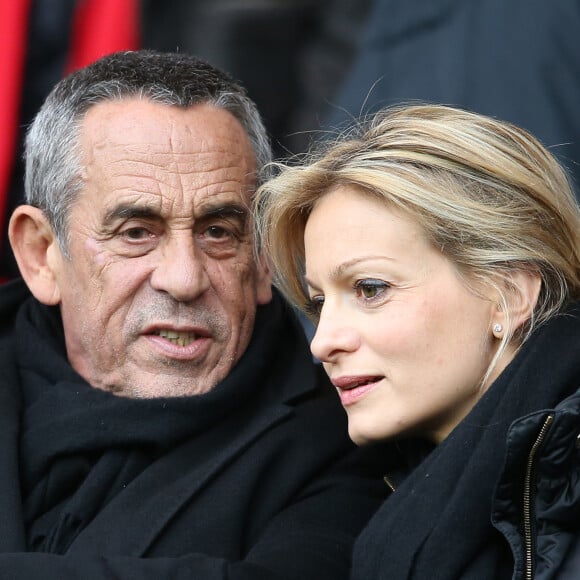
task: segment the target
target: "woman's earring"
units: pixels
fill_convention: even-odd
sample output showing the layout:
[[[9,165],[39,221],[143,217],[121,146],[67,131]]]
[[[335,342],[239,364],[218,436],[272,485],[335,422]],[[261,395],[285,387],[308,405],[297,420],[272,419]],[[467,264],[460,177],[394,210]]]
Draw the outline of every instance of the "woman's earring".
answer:
[[[502,333],[503,332],[503,328],[502,324],[498,323],[497,323],[493,325],[493,330],[494,334],[498,335]]]

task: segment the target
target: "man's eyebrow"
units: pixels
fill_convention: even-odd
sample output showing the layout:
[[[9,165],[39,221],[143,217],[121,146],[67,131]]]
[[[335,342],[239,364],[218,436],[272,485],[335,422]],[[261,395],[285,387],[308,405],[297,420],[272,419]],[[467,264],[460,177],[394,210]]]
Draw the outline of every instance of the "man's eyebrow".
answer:
[[[201,209],[196,219],[203,219],[219,217],[220,218],[235,218],[241,221],[246,221],[249,213],[248,209],[243,205],[235,203],[227,203],[213,206],[209,205]]]
[[[148,206],[140,205],[134,205],[119,205],[114,207],[105,214],[105,221],[106,223],[121,219],[125,220],[130,219],[159,219],[159,213]]]
[[[110,223],[119,220],[139,219],[158,220],[162,217],[159,212],[147,205],[121,204],[108,211],[105,215],[105,223]],[[209,205],[202,208],[195,220],[204,220],[216,218],[234,218],[244,224],[248,220],[249,211],[244,205],[235,203],[227,203],[216,205]]]

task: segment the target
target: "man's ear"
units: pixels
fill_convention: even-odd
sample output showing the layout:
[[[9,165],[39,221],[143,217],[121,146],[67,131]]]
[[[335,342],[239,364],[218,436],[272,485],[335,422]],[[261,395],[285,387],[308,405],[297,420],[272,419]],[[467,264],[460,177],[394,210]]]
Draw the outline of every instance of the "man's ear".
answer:
[[[537,302],[541,287],[541,278],[538,272],[526,270],[517,270],[509,273],[509,277],[502,282],[506,287],[506,297],[508,301],[509,313],[509,318],[512,332],[517,332],[531,317]],[[507,316],[502,307],[498,307],[495,312],[492,324],[501,324],[505,329],[507,324]]]
[[[260,305],[268,304],[272,299],[272,273],[263,254],[261,252],[257,258],[257,303]]]
[[[13,252],[23,278],[33,295],[42,303],[49,305],[55,305],[60,303],[60,291],[56,279],[55,266],[62,257],[55,235],[44,214],[40,209],[29,205],[20,205],[14,212],[10,220],[8,233]]]

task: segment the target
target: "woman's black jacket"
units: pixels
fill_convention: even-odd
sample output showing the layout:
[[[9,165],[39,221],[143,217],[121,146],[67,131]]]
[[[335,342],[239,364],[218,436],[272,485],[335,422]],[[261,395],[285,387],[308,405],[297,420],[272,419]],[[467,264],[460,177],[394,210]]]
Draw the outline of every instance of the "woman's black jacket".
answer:
[[[580,304],[576,304],[535,331],[513,360],[454,431],[420,463],[408,477],[401,480],[393,493],[364,530],[356,544],[353,559],[353,578],[357,580],[395,579],[438,580],[578,580],[580,575]]]

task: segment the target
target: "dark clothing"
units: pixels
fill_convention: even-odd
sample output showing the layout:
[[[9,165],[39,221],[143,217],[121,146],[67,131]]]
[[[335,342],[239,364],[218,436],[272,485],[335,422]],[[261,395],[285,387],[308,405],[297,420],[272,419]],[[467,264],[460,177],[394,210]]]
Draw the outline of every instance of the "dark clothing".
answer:
[[[362,533],[355,546],[353,567],[355,580],[397,579],[438,580],[497,580],[526,578],[569,580],[580,578],[580,452],[578,443],[580,421],[580,304],[569,313],[558,316],[536,330],[510,364],[456,429],[422,462],[385,503]]]
[[[347,440],[346,417],[320,369],[313,365],[299,324],[279,297],[258,311],[255,332],[247,351],[230,375],[205,396],[138,400],[118,397],[89,386],[67,363],[58,309],[37,304],[19,281],[0,288],[0,367],[3,371],[0,394],[0,577],[14,580],[49,579],[237,579],[334,579],[347,577],[353,540],[387,492],[370,454],[360,455]]]
[[[580,197],[580,116],[577,111],[580,100],[580,2],[573,0],[376,0],[362,36],[358,54],[342,88],[332,100],[325,128],[350,121],[351,117],[389,105],[416,100],[454,105],[509,121],[528,129],[562,161],[574,177]]]

